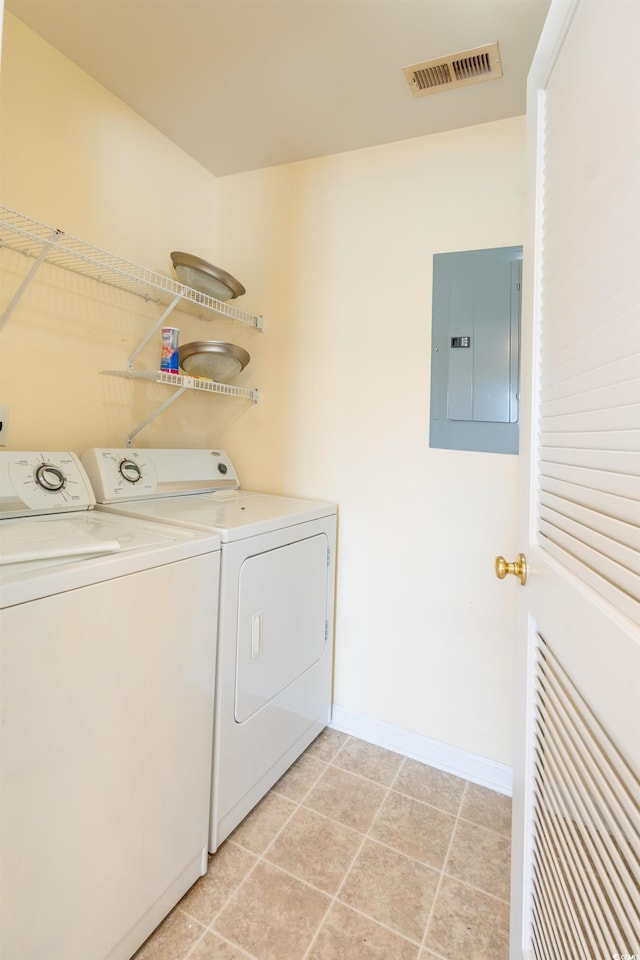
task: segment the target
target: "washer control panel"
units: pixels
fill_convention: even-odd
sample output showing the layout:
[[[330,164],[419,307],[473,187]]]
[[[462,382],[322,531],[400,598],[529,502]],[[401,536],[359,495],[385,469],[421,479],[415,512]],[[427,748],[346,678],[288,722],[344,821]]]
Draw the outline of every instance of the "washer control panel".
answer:
[[[238,489],[238,479],[230,460],[223,451],[203,449],[141,449],[93,448],[82,454],[82,463],[89,477],[98,503],[111,503],[154,498],[216,492],[221,489]]]
[[[0,451],[0,518],[16,517],[91,509],[95,504],[95,498],[88,478],[77,456],[71,452],[13,451]]]

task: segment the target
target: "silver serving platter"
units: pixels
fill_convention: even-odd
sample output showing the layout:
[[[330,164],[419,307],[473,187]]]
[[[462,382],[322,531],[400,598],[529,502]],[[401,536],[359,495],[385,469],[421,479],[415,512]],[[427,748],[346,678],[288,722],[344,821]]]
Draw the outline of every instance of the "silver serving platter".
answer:
[[[173,251],[170,255],[177,276],[180,282],[204,294],[223,301],[235,298],[242,295],[246,292],[244,286],[235,278],[225,271],[193,255],[179,251]]]
[[[183,345],[179,347],[178,355],[180,367],[186,375],[211,379],[222,383],[227,382],[243,370],[250,360],[250,354],[242,348],[234,344],[218,341],[195,341]]]

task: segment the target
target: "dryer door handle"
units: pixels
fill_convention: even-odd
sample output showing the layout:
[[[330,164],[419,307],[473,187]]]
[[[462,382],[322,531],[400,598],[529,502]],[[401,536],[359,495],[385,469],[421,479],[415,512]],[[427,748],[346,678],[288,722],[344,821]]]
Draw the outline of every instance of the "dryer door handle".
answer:
[[[263,610],[252,614],[251,633],[251,659],[254,660],[263,652]]]

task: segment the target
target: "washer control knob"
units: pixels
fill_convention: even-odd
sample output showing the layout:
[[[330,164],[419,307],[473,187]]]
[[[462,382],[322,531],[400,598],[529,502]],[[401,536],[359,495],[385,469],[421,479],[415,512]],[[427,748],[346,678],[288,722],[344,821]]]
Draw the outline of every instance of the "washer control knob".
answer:
[[[35,474],[36,483],[44,490],[52,492],[57,492],[63,488],[65,481],[65,475],[59,468],[51,464],[44,463],[37,467]]]
[[[217,468],[219,472],[220,473],[224,475],[228,472],[228,467],[226,463],[222,462],[218,463]]]
[[[132,460],[124,459],[119,465],[119,471],[124,480],[130,483],[136,483],[141,479],[142,475],[139,465]]]

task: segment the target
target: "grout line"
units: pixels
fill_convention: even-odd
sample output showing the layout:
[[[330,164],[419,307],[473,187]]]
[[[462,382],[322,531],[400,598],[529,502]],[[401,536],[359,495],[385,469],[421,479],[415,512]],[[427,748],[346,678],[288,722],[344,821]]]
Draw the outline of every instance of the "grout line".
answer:
[[[391,783],[390,788],[392,790],[395,792],[401,792],[396,790],[395,789],[395,785],[402,770],[405,765],[408,758],[403,756],[397,771]]]
[[[362,836],[361,842],[356,850],[352,859],[348,866],[340,883],[307,949],[300,960],[308,960],[311,951],[315,945],[325,922],[330,912],[337,902],[344,903],[339,900],[339,895],[367,839],[371,839],[370,832],[388,796],[392,789],[392,785],[397,777],[404,760],[381,800],[376,812],[367,830]],[[379,923],[375,919],[362,914],[375,923]],[[402,936],[398,931],[390,931],[397,935]],[[383,924],[378,925],[391,929]],[[362,777],[369,782],[374,782]],[[346,903],[345,906],[350,907]]]
[[[295,812],[302,811],[309,813],[311,813],[328,822],[339,826],[345,830],[363,837],[363,831],[348,825],[339,820],[336,819],[301,802]],[[265,855],[271,847],[272,843],[264,850]]]
[[[447,958],[442,954],[430,948],[426,948],[426,949],[428,949],[430,954],[437,960],[449,960],[449,958]],[[421,948],[421,953],[422,951],[425,948]]]
[[[467,817],[459,816],[462,821],[470,824],[481,829],[489,831],[491,833],[495,834],[503,839],[508,842],[512,841],[511,840],[511,833],[506,834],[498,830],[496,830],[483,824],[473,820]]]
[[[456,875],[447,873],[445,877],[469,889],[501,904],[508,906],[510,906],[510,900],[503,898],[491,893],[484,889],[459,878]]]
[[[416,939],[406,934],[400,933],[397,928],[393,928],[383,921],[378,919],[361,909],[341,900],[336,896],[335,900],[338,905],[343,906],[350,911],[391,933],[395,936],[420,950],[421,943],[421,939]]]
[[[277,789],[279,781],[269,790],[265,797],[269,795],[269,793],[274,793],[283,798],[297,805],[301,804],[322,777],[327,771],[331,763],[312,757],[308,758],[321,765],[323,769],[321,771],[312,782],[300,799],[295,800],[281,792]],[[280,780],[287,776],[287,775],[299,760],[307,755],[302,754],[283,775]],[[252,811],[246,817],[250,816]]]
[[[391,844],[381,840],[375,836],[367,833],[364,838],[369,840],[373,843],[411,862],[427,868],[437,874],[440,874],[442,868],[419,858],[406,853]]]
[[[203,941],[207,933],[214,935],[230,946],[248,960],[259,960],[255,955],[248,952],[238,944],[233,941],[231,941],[216,931],[212,931],[209,927],[205,929],[200,937],[192,946],[182,960],[190,960],[199,944]]]
[[[193,953],[196,948],[202,941],[207,932],[206,926],[198,938],[192,945],[182,959],[183,960],[189,960],[189,958]],[[189,914],[185,911],[181,911],[190,919],[196,919]]]
[[[327,767],[331,767],[338,772],[345,773],[364,781],[365,783],[374,785],[382,788],[386,790],[390,789],[390,785],[368,777],[358,772],[348,768],[339,766],[331,761],[326,762]],[[397,772],[393,778],[393,782],[397,777]]]
[[[468,787],[468,781],[465,781],[465,785],[460,799],[458,811],[450,837],[442,868],[440,872],[440,877],[435,891],[433,900],[425,926],[421,943],[420,952],[426,949],[426,939],[444,877],[449,857],[453,843],[465,798]]]
[[[455,819],[457,819],[459,815],[459,809],[457,813],[452,813],[450,809],[446,809],[434,803],[430,803],[400,789],[395,788],[394,792],[402,796],[417,802],[422,803],[440,812],[447,814]],[[466,789],[466,782],[461,796],[464,796]]]
[[[334,753],[331,759],[326,762],[332,765],[335,759],[341,752],[344,749],[348,742],[354,739],[351,735],[345,733],[345,738],[342,742],[338,748]]]

